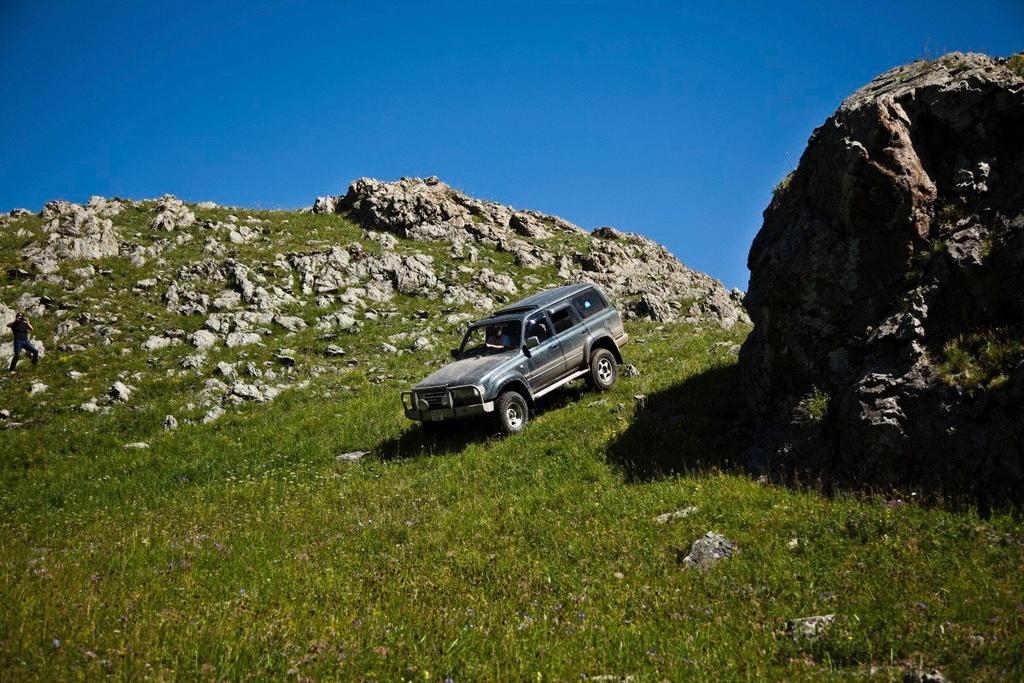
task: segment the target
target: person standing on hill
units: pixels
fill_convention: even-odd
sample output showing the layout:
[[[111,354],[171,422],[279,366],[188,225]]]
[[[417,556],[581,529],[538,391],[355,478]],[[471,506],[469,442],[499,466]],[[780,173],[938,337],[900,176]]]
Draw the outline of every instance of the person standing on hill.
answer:
[[[19,312],[16,316],[13,322],[9,323],[8,327],[12,330],[14,337],[13,357],[9,368],[11,372],[15,371],[22,349],[25,349],[31,356],[33,365],[38,364],[39,354],[37,348],[30,342],[30,334],[34,329],[23,312]]]

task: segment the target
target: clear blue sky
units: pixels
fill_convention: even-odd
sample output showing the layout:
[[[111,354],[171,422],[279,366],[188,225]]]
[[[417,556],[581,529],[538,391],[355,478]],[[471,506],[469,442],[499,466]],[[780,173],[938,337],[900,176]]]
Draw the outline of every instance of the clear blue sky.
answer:
[[[343,194],[349,181],[364,174],[381,178],[433,174],[474,195],[560,215],[588,228],[607,224],[644,233],[664,243],[685,262],[740,287],[747,286],[746,255],[774,183],[795,165],[809,135],[852,90],[893,65],[954,50],[978,50],[1002,56],[1024,49],[1024,1],[658,3],[306,2],[53,2],[45,0],[0,0],[0,210],[21,206],[38,209],[47,198],[85,199],[94,194],[147,198],[169,191],[184,198],[258,207],[309,206],[316,194]]]

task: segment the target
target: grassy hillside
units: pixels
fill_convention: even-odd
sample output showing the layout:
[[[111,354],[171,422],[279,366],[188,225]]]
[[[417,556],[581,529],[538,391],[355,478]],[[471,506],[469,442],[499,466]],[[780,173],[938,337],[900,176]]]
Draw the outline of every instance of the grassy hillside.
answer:
[[[876,678],[900,680],[908,667],[939,667],[950,678],[1006,679],[1024,676],[1024,524],[1006,515],[989,519],[866,495],[829,497],[764,485],[737,471],[735,345],[747,330],[633,322],[627,357],[641,372],[602,395],[572,385],[551,395],[523,434],[502,440],[477,423],[447,434],[429,434],[405,421],[397,393],[440,363],[459,332],[446,316],[472,311],[425,297],[398,296],[361,317],[355,333],[316,329],[317,318],[332,309],[296,305],[289,311],[311,325],[297,333],[275,328],[258,345],[210,350],[200,370],[180,368],[187,344],[144,353],[139,345],[164,329],[198,330],[205,318],[169,313],[159,298],[177,267],[204,259],[202,227],[193,239],[136,268],[122,258],[112,258],[81,292],[7,273],[0,296],[9,306],[24,293],[50,296],[49,312],[34,321],[50,352],[38,368],[26,363],[0,383],[1,407],[13,412],[5,430],[0,526],[0,667],[6,680],[98,678],[132,679],[588,680]],[[370,254],[382,247],[340,216],[239,210],[263,221],[257,241],[228,246],[239,260],[271,262],[275,254],[359,241]],[[272,403],[230,406],[222,418],[204,425],[201,392],[219,360],[271,371],[288,387]],[[740,553],[703,573],[680,564],[693,541],[711,529],[738,542]],[[40,220],[29,216],[0,231],[3,271],[19,267],[18,250],[37,238]],[[554,282],[553,271],[517,269],[508,255],[481,248],[482,265],[515,275],[525,291]],[[146,203],[117,218],[123,236],[144,244],[169,237],[146,228],[152,208]],[[835,613],[835,625],[815,640],[795,640],[785,632],[787,619]],[[62,353],[50,339],[58,323],[88,311],[91,321],[73,331],[86,350]],[[136,388],[130,400],[91,414],[78,408],[120,379]],[[408,331],[432,339],[434,350],[397,354],[381,351],[382,342]],[[455,269],[445,246],[399,241],[399,253],[432,253],[437,267]],[[97,323],[117,330],[105,346],[86,333]],[[698,510],[662,525],[653,518],[689,505]],[[194,209],[199,219],[225,220],[229,209]],[[294,369],[275,360],[281,348],[292,349]],[[162,286],[132,291],[136,281],[159,277]],[[337,460],[355,449],[370,452],[356,463]],[[345,356],[325,357],[327,343],[344,347]],[[178,430],[161,429],[165,415],[177,416]],[[49,387],[29,396],[33,379]]]

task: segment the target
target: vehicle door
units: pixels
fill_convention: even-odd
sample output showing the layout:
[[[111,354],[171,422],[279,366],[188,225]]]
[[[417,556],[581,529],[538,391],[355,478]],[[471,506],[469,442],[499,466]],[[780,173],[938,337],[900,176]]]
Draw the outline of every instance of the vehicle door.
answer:
[[[581,319],[574,306],[571,302],[566,302],[550,308],[547,312],[553,326],[556,339],[560,342],[565,362],[565,374],[578,370],[585,365],[586,361],[583,357],[588,336],[588,330],[586,326],[581,324]]]
[[[553,333],[553,328],[545,313],[541,311],[530,316],[525,323],[523,338],[524,342],[531,337],[537,337],[540,343],[530,350],[530,356],[528,360],[529,370],[527,377],[532,391],[539,391],[565,373],[565,362],[560,342]]]

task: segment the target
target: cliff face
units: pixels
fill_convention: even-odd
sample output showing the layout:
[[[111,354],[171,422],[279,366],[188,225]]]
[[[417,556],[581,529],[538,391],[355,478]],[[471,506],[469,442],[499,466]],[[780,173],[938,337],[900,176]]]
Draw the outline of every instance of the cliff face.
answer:
[[[1024,267],[1024,81],[999,60],[980,55],[953,53],[931,63],[918,62],[889,71],[850,96],[812,136],[795,172],[780,185],[749,254],[751,281],[746,303],[755,325],[741,352],[745,401],[761,437],[750,457],[762,466],[797,476],[887,485],[921,484],[937,490],[972,486],[983,492],[1020,498],[1024,485],[1022,442],[1024,435]]]

